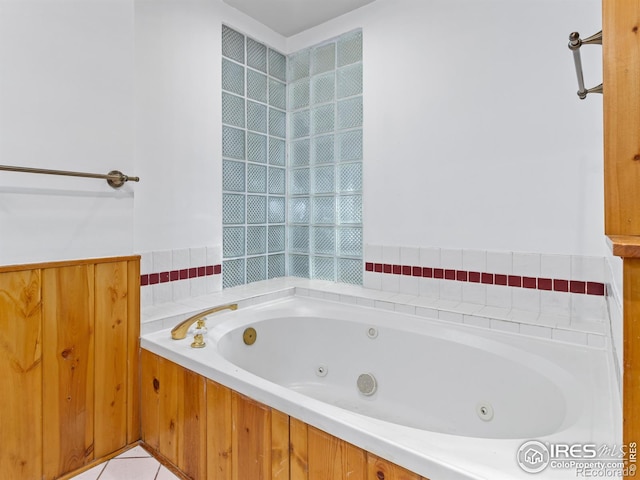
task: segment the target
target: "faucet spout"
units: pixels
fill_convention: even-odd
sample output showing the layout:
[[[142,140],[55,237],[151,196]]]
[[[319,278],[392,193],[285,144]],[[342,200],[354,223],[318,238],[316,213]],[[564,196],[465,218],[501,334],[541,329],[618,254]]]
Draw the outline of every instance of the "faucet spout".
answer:
[[[172,339],[177,340],[184,339],[191,325],[207,316],[223,310],[237,310],[239,304],[230,304],[212,308],[199,313],[183,321],[173,328],[171,332]]]

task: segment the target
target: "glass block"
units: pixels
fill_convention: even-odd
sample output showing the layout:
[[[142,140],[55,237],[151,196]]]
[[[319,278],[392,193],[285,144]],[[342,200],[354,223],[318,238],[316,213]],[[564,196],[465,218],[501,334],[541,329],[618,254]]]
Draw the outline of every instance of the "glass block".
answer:
[[[337,258],[337,281],[343,283],[347,283],[359,285],[362,285],[363,281],[363,264],[362,260]]]
[[[335,43],[329,43],[329,44],[314,48],[311,53],[311,69],[312,75],[323,73],[335,69],[336,61],[336,47]]]
[[[311,116],[312,120],[311,125],[311,133],[315,135],[332,132],[334,129],[334,104],[329,104],[323,106],[317,107],[311,110]]]
[[[311,100],[313,104],[332,102],[335,96],[335,74],[332,72],[330,73],[314,77],[311,82]]]
[[[269,49],[269,74],[274,77],[282,81],[286,81],[286,57],[280,53],[276,51]]]
[[[225,157],[245,160],[245,131],[230,127],[223,126],[223,130],[222,149],[224,158]]]
[[[311,273],[310,278],[315,279],[331,281],[335,281],[335,263],[333,257],[312,257],[311,261],[312,265]]]
[[[269,197],[268,202],[268,223],[285,223],[285,197]]]
[[[222,27],[222,54],[227,57],[237,61],[240,63],[244,63],[245,45],[244,41],[245,39],[244,35],[224,25]]]
[[[245,255],[245,227],[223,227],[223,257],[226,258],[237,257]]]
[[[362,245],[363,243],[362,228],[338,228],[338,255],[343,256],[362,257]]]
[[[301,169],[292,169],[290,172],[290,193],[293,195],[308,195],[310,188],[310,172],[308,168],[303,168]]]
[[[362,164],[358,162],[359,163],[340,164],[338,167],[338,191],[343,192],[358,192],[362,190]]]
[[[334,149],[335,139],[334,135],[325,135],[323,136],[315,137],[312,139],[311,158],[313,164],[319,164],[332,163],[334,160]]]
[[[269,79],[268,89],[269,101],[269,105],[285,110],[286,108],[286,88],[285,84],[275,80]]]
[[[281,138],[285,138],[286,134],[286,116],[285,112],[270,108],[269,111],[269,134]]]
[[[282,168],[269,167],[269,193],[277,195],[286,195],[286,170]]]
[[[342,161],[361,160],[363,157],[363,142],[362,129],[341,133],[337,135],[337,150],[338,158]]]
[[[286,144],[284,140],[278,139],[270,136],[269,141],[269,163],[273,165],[286,166]]]
[[[289,104],[291,110],[296,110],[308,107],[309,103],[310,94],[309,79],[303,79],[296,82],[289,84]]]
[[[247,160],[258,163],[267,163],[267,137],[263,135],[258,134],[249,132],[247,135]]]
[[[256,196],[249,195],[247,198],[247,224],[253,224],[266,223],[266,207],[267,203],[266,201],[267,197],[263,196]]]
[[[303,255],[289,255],[289,275],[297,277],[309,278],[309,256]]]
[[[222,89],[239,95],[244,96],[245,92],[245,71],[244,67],[228,60],[223,58],[222,61]]]
[[[244,284],[245,274],[245,258],[240,258],[242,259],[227,260],[222,263],[223,288],[229,288]]]
[[[320,194],[333,193],[335,190],[335,170],[332,164],[331,166],[327,166],[317,167],[312,170],[313,185],[312,192],[314,194]]]
[[[356,32],[343,35],[338,39],[337,46],[337,61],[338,67],[340,67],[362,61],[362,31],[358,31]]]
[[[245,224],[245,196],[237,194],[223,194],[223,225],[241,224]]]
[[[337,71],[337,98],[343,98],[362,94],[363,85],[362,84],[362,63],[358,63],[356,64],[342,68]]]
[[[245,126],[245,103],[244,98],[222,92],[222,123],[242,128]]]
[[[333,224],[335,221],[335,199],[332,195],[328,197],[314,197],[312,201],[312,213],[313,211],[312,220],[314,224]]]
[[[289,199],[289,222],[292,224],[308,224],[310,219],[310,197],[301,197],[299,198],[293,198]]]
[[[296,138],[305,137],[309,135],[310,127],[310,116],[308,110],[302,110],[291,114],[291,120],[290,127],[291,137]]]
[[[338,114],[337,116],[339,129],[344,129],[348,128],[361,127],[363,122],[363,113],[362,96],[360,96],[338,102]]]
[[[352,196],[341,196],[337,197],[338,224],[362,224],[362,199],[360,195],[354,195]]]
[[[252,99],[258,101],[265,103],[267,102],[267,76],[258,72],[251,70],[247,70],[247,97]]]
[[[223,190],[243,192],[245,191],[245,163],[239,162],[224,160],[223,163]]]
[[[303,139],[290,142],[290,166],[305,166],[309,164],[310,146],[309,139]]]
[[[310,66],[310,54],[309,50],[304,50],[288,57],[288,82],[294,82],[298,80],[309,76]]]
[[[247,255],[255,255],[262,254],[266,253],[266,249],[267,227],[263,226],[249,226],[247,228],[246,251]]]
[[[268,228],[268,249],[269,253],[276,252],[280,252],[284,251],[285,247],[285,226],[271,226],[271,224]]]
[[[267,167],[265,166],[249,164],[247,167],[247,191],[254,193],[266,193],[267,189]]]
[[[247,65],[251,67],[261,71],[265,73],[267,72],[267,47],[261,43],[258,42],[250,38],[247,38]]]
[[[336,246],[335,235],[335,229],[332,227],[313,227],[313,253],[321,254],[334,255]]]
[[[268,255],[268,279],[283,277],[286,275],[285,266],[285,254],[277,254],[275,255]]]
[[[249,283],[259,281],[266,280],[266,256],[261,256],[257,257],[247,258],[246,269],[246,282]]]
[[[289,242],[288,246],[290,252],[299,253],[309,253],[309,227],[305,226],[290,226],[289,229]]]
[[[247,108],[247,129],[256,131],[258,132],[267,133],[267,106],[251,101],[247,101],[246,110]]]

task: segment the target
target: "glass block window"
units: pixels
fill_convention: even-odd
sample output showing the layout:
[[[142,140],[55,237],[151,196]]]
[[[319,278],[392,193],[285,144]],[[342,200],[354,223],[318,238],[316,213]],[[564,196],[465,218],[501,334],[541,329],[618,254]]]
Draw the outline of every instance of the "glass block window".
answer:
[[[222,30],[222,175],[223,193],[222,197],[223,223],[223,287],[227,288],[246,283],[284,276],[286,272],[285,235],[286,215],[286,106],[287,100],[286,57],[266,45],[223,25]]]
[[[288,183],[288,229],[288,275],[348,283],[362,284],[363,270],[363,236],[362,232],[363,98],[362,31],[358,30],[343,35],[335,39],[290,55],[287,62],[289,87],[288,92]]]

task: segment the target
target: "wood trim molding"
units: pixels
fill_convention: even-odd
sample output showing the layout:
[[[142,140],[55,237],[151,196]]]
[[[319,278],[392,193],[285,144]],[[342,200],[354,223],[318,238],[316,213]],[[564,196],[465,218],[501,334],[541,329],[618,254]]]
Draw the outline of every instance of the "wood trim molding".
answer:
[[[93,264],[97,264],[140,260],[140,255],[131,255],[129,256],[107,257],[100,258],[84,259],[67,260],[29,264],[21,264],[0,266],[0,273],[11,272],[15,272],[29,270],[73,266]]]
[[[612,235],[607,238],[607,242],[613,255],[624,258],[640,258],[640,236],[624,235]]]

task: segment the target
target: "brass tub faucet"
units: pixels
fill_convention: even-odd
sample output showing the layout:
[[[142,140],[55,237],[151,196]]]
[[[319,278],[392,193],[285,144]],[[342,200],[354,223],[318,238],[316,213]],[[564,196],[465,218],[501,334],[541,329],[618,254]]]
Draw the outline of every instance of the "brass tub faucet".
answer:
[[[230,304],[228,305],[220,306],[209,309],[199,313],[181,322],[171,330],[172,339],[177,340],[183,339],[185,338],[190,327],[196,322],[198,322],[198,328],[200,329],[204,328],[204,318],[207,316],[223,310],[237,310],[239,304]],[[198,332],[194,341],[191,347],[198,348],[202,347],[205,345],[203,341],[202,334]]]

